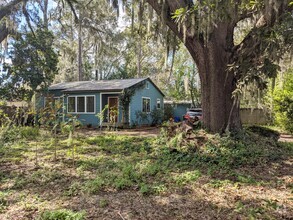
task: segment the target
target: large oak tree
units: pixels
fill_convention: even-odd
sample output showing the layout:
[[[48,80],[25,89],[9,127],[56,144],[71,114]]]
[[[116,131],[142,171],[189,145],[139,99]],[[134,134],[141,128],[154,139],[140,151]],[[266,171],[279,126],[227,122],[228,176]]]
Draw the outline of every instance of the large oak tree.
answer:
[[[202,88],[202,106],[204,114],[204,124],[210,131],[217,132],[221,132],[227,129],[231,131],[241,129],[241,125],[239,113],[239,101],[237,97],[237,91],[241,89],[241,85],[257,79],[261,74],[265,74],[269,76],[276,74],[277,68],[275,62],[279,61],[286,50],[292,50],[292,26],[289,25],[292,20],[292,3],[287,0],[266,0],[262,1],[240,0],[195,0],[146,0],[161,18],[161,22],[165,23],[184,43],[198,67]],[[234,40],[235,33],[241,31],[238,25],[245,21],[248,22],[250,27],[240,43],[236,44]]]

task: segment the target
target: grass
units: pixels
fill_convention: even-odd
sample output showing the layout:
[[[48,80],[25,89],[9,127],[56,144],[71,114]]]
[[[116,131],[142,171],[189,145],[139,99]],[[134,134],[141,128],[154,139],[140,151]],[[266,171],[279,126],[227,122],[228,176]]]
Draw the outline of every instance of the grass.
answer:
[[[23,131],[21,137],[13,135],[5,145],[0,148],[1,161],[0,184],[0,219],[17,216],[22,219],[89,219],[100,218],[113,219],[117,218],[134,219],[165,219],[175,217],[181,219],[213,217],[220,219],[232,218],[255,219],[278,219],[284,216],[291,216],[292,208],[292,176],[289,175],[293,152],[293,143],[277,143],[272,137],[262,137],[251,131],[242,134],[232,138],[202,133],[195,136],[204,136],[199,145],[196,141],[185,144],[183,135],[169,139],[165,136],[154,138],[133,137],[120,135],[99,135],[87,137],[82,135],[75,136],[73,142],[75,149],[74,164],[72,156],[72,148],[67,145],[67,136],[58,135],[57,141],[52,142],[50,135],[45,130],[37,131],[28,129]],[[200,210],[196,216],[186,216],[186,210],[193,214],[195,210]],[[57,160],[54,159],[54,148],[57,148]],[[37,154],[39,164],[35,163]],[[107,213],[105,209],[113,210]],[[177,211],[173,213],[174,207]]]
[[[38,219],[39,220],[81,220],[85,219],[85,213],[83,212],[74,212],[70,210],[62,209],[61,210],[47,211],[43,212]]]

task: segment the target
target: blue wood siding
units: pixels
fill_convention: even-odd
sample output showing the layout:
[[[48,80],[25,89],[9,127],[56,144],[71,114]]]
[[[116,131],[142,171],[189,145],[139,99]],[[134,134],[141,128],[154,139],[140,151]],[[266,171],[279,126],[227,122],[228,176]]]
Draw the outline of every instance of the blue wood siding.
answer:
[[[135,112],[140,111],[142,111],[142,99],[143,97],[150,98],[150,107],[151,111],[156,108],[157,104],[157,99],[161,100],[160,101],[161,108],[163,111],[163,96],[153,84],[148,80],[147,81],[148,85],[148,89],[146,85],[142,88],[136,91],[135,95],[132,97],[130,105],[130,123],[131,125],[136,124],[151,124],[152,120],[150,114],[148,114],[148,121],[146,122],[141,123],[136,116]]]
[[[192,104],[187,104],[187,103],[185,104],[175,104],[174,109],[174,117],[176,117],[180,118],[180,121],[182,121],[183,117],[183,115],[185,115],[188,109],[191,108]]]

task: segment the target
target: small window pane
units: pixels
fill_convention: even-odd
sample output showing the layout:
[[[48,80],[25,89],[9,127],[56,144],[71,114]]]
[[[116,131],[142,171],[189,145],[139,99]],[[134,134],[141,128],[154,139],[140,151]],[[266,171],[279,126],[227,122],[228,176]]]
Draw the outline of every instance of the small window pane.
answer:
[[[85,97],[77,97],[77,112],[85,112]]]
[[[94,112],[94,97],[93,96],[89,96],[88,98],[87,96],[87,112],[92,113]]]
[[[148,113],[150,112],[150,99],[144,98],[143,99],[143,107],[142,111]]]
[[[75,105],[76,105],[75,101],[75,97],[69,97],[68,100],[68,112],[75,112]]]
[[[157,99],[157,109],[160,109],[161,107],[161,103],[160,99]]]

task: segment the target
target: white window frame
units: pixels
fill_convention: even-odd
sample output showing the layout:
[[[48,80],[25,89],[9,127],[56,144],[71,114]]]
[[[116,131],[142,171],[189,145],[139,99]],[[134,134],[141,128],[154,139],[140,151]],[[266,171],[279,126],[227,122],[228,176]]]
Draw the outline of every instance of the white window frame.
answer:
[[[72,114],[95,114],[96,112],[96,96],[94,95],[71,95],[67,97],[67,113]],[[77,97],[84,97],[85,111],[86,112],[77,112]],[[94,97],[94,112],[88,112],[87,109],[87,97]],[[70,112],[68,111],[69,103],[69,98],[73,98],[71,97],[75,98],[75,110],[74,112]]]
[[[157,98],[156,107],[157,109],[161,109],[161,99],[159,98]],[[158,102],[160,104],[160,108],[158,108]]]
[[[149,97],[142,97],[142,109],[141,107],[142,111],[143,112],[149,114],[150,114],[151,110],[151,98]],[[143,103],[144,105],[143,99],[149,99],[150,106],[149,111],[150,112],[144,112],[143,109]]]

